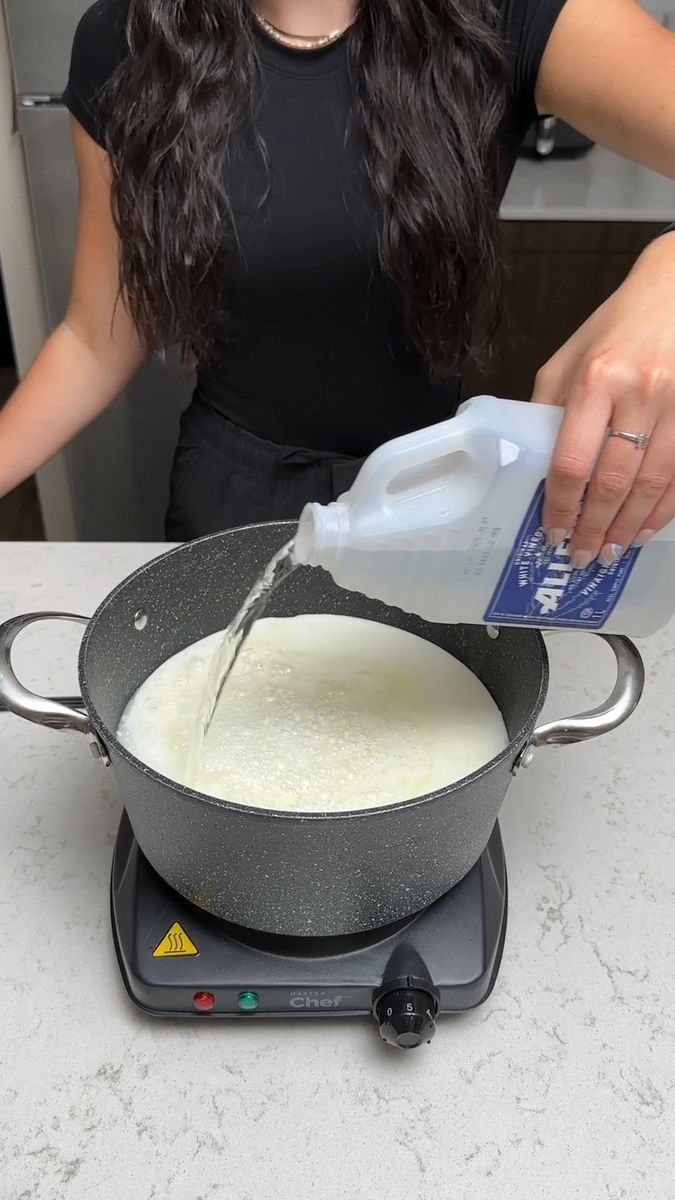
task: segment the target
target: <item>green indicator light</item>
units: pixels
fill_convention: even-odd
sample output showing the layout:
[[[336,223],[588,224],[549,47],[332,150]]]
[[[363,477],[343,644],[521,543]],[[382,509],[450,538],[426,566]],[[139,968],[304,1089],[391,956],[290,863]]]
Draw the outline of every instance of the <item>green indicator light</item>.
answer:
[[[253,1012],[258,1008],[260,1001],[259,995],[255,992],[251,991],[243,991],[238,998],[238,1006],[241,1011],[246,1012]]]

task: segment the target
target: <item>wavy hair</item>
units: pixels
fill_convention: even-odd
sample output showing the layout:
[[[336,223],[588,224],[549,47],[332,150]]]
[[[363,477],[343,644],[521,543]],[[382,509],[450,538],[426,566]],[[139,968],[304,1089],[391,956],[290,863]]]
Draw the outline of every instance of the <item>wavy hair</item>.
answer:
[[[491,341],[499,314],[501,271],[498,229],[498,132],[505,90],[505,71],[492,0],[362,0],[350,43],[364,158],[379,212],[379,249],[382,271],[398,289],[408,333],[427,361],[433,378],[444,379],[469,359],[481,360]],[[113,172],[112,207],[121,246],[121,291],[148,353],[154,355],[180,344],[187,359],[200,360],[208,353],[218,320],[219,334],[226,335],[228,322],[223,310],[224,282],[236,251],[236,229],[225,183],[224,156],[239,134],[251,135],[264,159],[265,148],[255,133],[256,106],[262,90],[249,0],[128,0],[127,37],[130,50],[111,83],[107,101],[107,137]]]

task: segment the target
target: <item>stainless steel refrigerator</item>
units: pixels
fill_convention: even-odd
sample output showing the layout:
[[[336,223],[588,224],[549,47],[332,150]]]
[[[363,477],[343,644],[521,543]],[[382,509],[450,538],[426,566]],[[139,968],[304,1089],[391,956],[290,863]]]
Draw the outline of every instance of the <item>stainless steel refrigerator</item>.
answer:
[[[17,118],[24,147],[49,327],[54,328],[63,317],[67,302],[76,234],[77,184],[69,127],[69,114],[60,100],[67,78],[72,40],[77,23],[91,0],[5,0],[16,93]],[[157,540],[162,538],[172,452],[176,441],[179,415],[189,399],[193,381],[180,369],[151,366],[143,370],[117,403],[64,452],[77,536],[84,540]]]

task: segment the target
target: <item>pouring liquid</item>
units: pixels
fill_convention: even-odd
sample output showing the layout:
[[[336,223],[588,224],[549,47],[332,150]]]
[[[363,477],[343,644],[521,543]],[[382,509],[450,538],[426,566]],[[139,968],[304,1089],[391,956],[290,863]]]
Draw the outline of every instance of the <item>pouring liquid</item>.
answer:
[[[297,565],[293,557],[294,544],[291,540],[270,561],[256,581],[237,614],[227,627],[212,660],[200,701],[198,716],[188,750],[186,781],[192,786],[200,773],[204,743],[207,736],[224,687],[247,640],[256,621],[261,618],[271,597],[282,582],[289,577]]]

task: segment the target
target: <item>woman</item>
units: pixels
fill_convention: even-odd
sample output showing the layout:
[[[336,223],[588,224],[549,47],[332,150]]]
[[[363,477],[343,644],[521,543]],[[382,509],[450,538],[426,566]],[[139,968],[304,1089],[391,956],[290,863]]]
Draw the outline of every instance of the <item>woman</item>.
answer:
[[[172,476],[167,535],[180,540],[255,519],[296,517],[306,500],[328,501],[350,484],[362,458],[383,440],[452,415],[458,403],[460,371],[487,348],[499,313],[498,208],[523,136],[538,111],[555,114],[611,148],[675,178],[675,40],[631,0],[366,0],[221,0],[99,0],[84,17],[76,37],[66,101],[71,111],[81,190],[79,237],[70,307],[0,419],[0,495],[34,471],[113,401],[145,359],[177,344],[198,366],[198,388],[183,423]],[[675,233],[666,233],[643,254],[623,286],[542,369],[533,399],[567,409],[548,488],[545,522],[549,539],[557,545],[574,527],[573,562],[581,568],[600,555],[609,564],[634,542],[644,543],[675,516]]]

